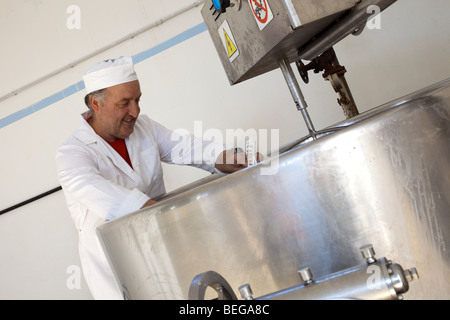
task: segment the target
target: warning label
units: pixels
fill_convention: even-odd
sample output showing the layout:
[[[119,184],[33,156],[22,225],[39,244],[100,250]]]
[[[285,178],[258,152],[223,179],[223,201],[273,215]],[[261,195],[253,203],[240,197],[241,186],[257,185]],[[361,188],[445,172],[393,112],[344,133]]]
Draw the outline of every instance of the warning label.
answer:
[[[273,18],[273,14],[268,4],[267,0],[249,0],[249,3],[257,23],[260,30],[263,30],[270,22]]]
[[[231,63],[239,54],[239,52],[237,44],[234,38],[230,28],[228,22],[225,20],[221,26],[220,26],[218,31],[221,39],[223,43],[229,59]]]
[[[236,53],[237,49],[234,43],[231,39],[229,35],[227,33],[225,29],[223,30],[225,39],[227,45],[228,57],[230,58]]]

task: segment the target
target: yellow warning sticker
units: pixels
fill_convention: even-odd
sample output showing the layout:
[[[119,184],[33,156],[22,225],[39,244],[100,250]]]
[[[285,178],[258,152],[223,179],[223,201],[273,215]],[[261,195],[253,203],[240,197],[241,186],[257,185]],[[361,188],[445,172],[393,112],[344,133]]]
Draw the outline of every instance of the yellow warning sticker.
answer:
[[[220,26],[218,31],[223,44],[230,62],[233,62],[239,55],[239,50],[236,42],[234,38],[227,20],[225,20],[221,26]]]
[[[235,52],[236,54],[237,49],[235,45],[226,32],[225,29],[223,30],[226,44],[227,48],[228,56],[230,59]]]

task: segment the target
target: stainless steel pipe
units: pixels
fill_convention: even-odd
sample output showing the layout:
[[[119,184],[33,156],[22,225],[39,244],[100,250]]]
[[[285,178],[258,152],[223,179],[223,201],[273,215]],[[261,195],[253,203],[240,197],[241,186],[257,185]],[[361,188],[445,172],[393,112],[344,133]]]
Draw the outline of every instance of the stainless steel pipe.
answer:
[[[315,280],[309,267],[304,267],[298,270],[299,275],[302,281],[301,285],[295,286],[256,298],[256,300],[377,300],[403,300],[403,294],[409,291],[409,283],[420,278],[415,268],[405,270],[398,264],[384,258],[376,259],[373,246],[369,244],[360,248],[361,252],[366,259],[366,264],[352,268]],[[225,279],[214,271],[208,271],[195,277],[191,284],[188,296],[190,300],[205,300],[205,295],[207,288],[212,288],[217,292],[219,300],[237,300],[232,288]],[[239,287],[239,291],[244,300],[255,300],[250,284],[246,284]]]
[[[386,258],[377,259],[372,255],[366,260],[367,264],[347,269],[342,271],[325,277],[315,281],[310,268],[306,267],[299,270],[299,274],[303,284],[257,298],[259,300],[332,300],[341,299],[352,300],[356,299],[361,300],[400,300],[404,299],[404,295],[409,289],[409,282],[420,279],[415,268],[405,270],[398,264],[394,263]],[[362,247],[362,252],[364,256],[364,248]]]
[[[308,130],[313,139],[316,139],[316,132],[313,124],[307,110],[307,104],[302,92],[291,67],[289,62],[285,58],[279,61],[280,68],[282,72],[298,110],[300,111],[304,120]]]

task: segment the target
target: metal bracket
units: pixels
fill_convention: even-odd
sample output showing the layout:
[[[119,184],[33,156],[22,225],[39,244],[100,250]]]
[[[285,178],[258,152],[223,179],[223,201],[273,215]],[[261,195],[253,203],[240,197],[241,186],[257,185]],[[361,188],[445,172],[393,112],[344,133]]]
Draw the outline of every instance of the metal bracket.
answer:
[[[308,71],[313,69],[315,74],[323,71],[323,78],[331,83],[334,90],[339,96],[338,103],[342,108],[347,119],[358,115],[359,113],[349,87],[344,76],[346,72],[345,67],[340,65],[335,52],[333,48],[330,48],[317,58],[313,59],[310,63],[305,66],[301,60],[296,61],[296,64],[301,77],[305,83],[309,83]]]
[[[225,279],[219,274],[213,271],[207,271],[207,272],[197,275],[193,280],[189,289],[188,298],[190,300],[205,300],[205,294],[208,287],[213,288],[218,294],[217,300],[238,300],[231,287]]]

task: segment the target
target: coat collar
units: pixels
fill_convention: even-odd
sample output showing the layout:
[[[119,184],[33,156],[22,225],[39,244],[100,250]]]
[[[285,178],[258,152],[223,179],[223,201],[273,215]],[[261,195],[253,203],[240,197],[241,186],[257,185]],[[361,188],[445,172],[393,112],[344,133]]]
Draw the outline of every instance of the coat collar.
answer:
[[[81,121],[80,126],[75,133],[76,138],[85,144],[90,145],[99,150],[103,153],[123,172],[129,176],[129,177],[138,182],[141,180],[139,176],[126,162],[118,153],[116,153],[110,145],[94,131],[87,121],[87,120],[91,115],[91,111],[88,111],[81,114]],[[131,152],[129,157],[132,157]],[[128,137],[126,141],[128,144]]]
[[[81,115],[81,119],[80,126],[76,132],[76,137],[86,144],[91,144],[100,141],[101,137],[97,135],[97,134],[89,124],[87,121],[88,118],[91,117],[91,111],[87,111],[82,114]]]

